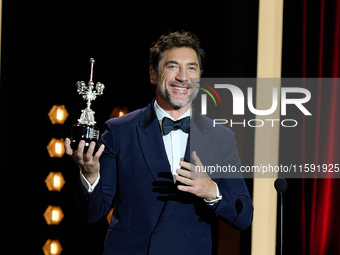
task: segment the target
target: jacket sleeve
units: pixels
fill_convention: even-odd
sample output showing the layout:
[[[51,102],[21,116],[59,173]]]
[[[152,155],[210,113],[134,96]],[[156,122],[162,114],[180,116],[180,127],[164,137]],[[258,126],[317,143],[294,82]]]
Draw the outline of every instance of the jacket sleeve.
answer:
[[[95,222],[103,218],[107,214],[110,209],[115,193],[117,176],[115,148],[112,130],[107,122],[105,125],[105,131],[101,137],[100,143],[102,143],[105,145],[105,149],[103,153],[100,158],[100,178],[99,182],[91,194],[88,194],[82,184],[79,176],[76,189],[76,201],[82,217],[89,222]]]
[[[240,230],[244,230],[250,226],[252,221],[253,215],[253,210],[252,201],[247,187],[240,171],[241,164],[239,159],[236,145],[236,141],[233,134],[230,139],[228,147],[226,152],[224,156],[224,166],[230,166],[230,170],[232,166],[233,172],[226,172],[221,174],[217,179],[212,178],[217,184],[222,198],[213,208],[216,214],[220,216],[220,218],[235,228]]]

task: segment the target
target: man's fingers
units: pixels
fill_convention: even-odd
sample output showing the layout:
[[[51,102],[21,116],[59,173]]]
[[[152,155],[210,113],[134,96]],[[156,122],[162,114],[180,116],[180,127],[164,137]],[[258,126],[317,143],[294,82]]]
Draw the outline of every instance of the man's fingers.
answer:
[[[197,156],[196,151],[193,151],[191,154],[193,161],[194,164],[190,164],[189,162],[181,161],[180,162],[180,166],[191,171],[191,172],[195,172],[196,168],[197,167],[201,167],[199,168],[203,167],[203,164],[201,162],[199,157]]]
[[[73,150],[71,148],[70,143],[70,139],[68,138],[66,138],[64,142],[65,152],[66,154],[72,156],[73,152]]]
[[[93,140],[90,144],[90,145],[87,151],[84,155],[85,161],[91,161],[93,154],[96,144]]]
[[[193,180],[189,178],[184,177],[179,175],[176,176],[176,181],[178,181],[183,184],[190,186],[194,185],[193,184]]]
[[[179,185],[177,186],[178,190],[185,192],[188,192],[193,194],[193,188],[190,186]]]
[[[64,143],[65,147],[65,150],[69,156],[70,154],[74,160],[78,165],[85,176],[87,179],[89,175],[89,174],[98,173],[99,171],[99,159],[104,150],[105,146],[101,145],[93,157],[93,154],[96,146],[96,142],[92,141],[87,151],[85,153],[84,150],[85,146],[85,142],[86,141],[82,140],[79,142],[77,150],[73,150],[70,146],[70,139],[66,138]]]
[[[177,169],[176,171],[178,175],[188,178],[190,178],[190,171],[189,171],[182,169]]]
[[[76,156],[79,161],[82,161],[83,159],[83,154],[85,143],[85,141],[83,140],[81,140],[78,145],[78,148],[76,152]]]
[[[194,171],[195,167],[195,166],[189,163],[190,162],[180,161],[180,166],[188,170],[193,171]]]
[[[197,166],[203,166],[203,165],[200,160],[200,159],[197,155],[196,151],[192,151],[191,155],[194,163],[196,167]]]
[[[105,146],[103,143],[99,148],[95,155],[94,155],[93,159],[95,160],[99,160],[99,159],[105,148]]]

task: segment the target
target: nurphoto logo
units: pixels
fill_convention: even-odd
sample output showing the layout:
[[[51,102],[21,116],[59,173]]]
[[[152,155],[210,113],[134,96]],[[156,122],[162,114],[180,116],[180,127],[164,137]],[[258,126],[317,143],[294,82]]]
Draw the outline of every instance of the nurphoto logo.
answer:
[[[223,107],[222,103],[226,100],[223,96],[227,93],[232,96],[232,109],[228,108],[226,111],[231,112],[235,116],[245,115],[245,109],[256,116],[268,116],[272,114],[280,107],[280,111],[281,119],[274,119],[270,118],[266,119],[244,119],[241,121],[236,121],[232,119],[218,118],[213,118],[213,126],[222,124],[224,125],[229,124],[230,126],[241,125],[244,127],[261,127],[268,123],[272,127],[279,123],[282,127],[296,127],[298,124],[298,120],[291,118],[281,118],[287,116],[287,108],[291,109],[291,111],[299,111],[306,116],[312,116],[312,113],[307,109],[306,104],[311,100],[311,93],[307,88],[294,86],[277,88],[278,87],[268,87],[270,98],[265,98],[265,100],[271,102],[271,106],[266,109],[256,109],[254,97],[256,97],[256,87],[253,86],[254,82],[254,78],[250,83],[252,86],[246,86],[244,80],[241,81],[242,89],[237,84],[236,79],[235,78],[233,84],[225,82],[220,79],[206,78],[207,82],[203,82],[201,78],[199,89],[206,93],[201,93],[201,115],[208,115],[208,103],[207,96],[208,94],[213,101],[215,106]]]

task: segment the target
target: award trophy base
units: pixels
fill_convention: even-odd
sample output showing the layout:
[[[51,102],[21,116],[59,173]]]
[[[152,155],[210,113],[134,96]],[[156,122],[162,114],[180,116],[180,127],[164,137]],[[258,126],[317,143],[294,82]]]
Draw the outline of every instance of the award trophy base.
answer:
[[[99,138],[99,130],[96,126],[92,125],[87,125],[78,123],[78,124],[73,125],[70,138],[71,143],[71,147],[74,151],[78,149],[78,145],[81,140],[85,140],[85,143],[84,152],[88,152],[87,151],[92,141],[96,142],[94,153],[98,150],[99,146],[98,142]]]

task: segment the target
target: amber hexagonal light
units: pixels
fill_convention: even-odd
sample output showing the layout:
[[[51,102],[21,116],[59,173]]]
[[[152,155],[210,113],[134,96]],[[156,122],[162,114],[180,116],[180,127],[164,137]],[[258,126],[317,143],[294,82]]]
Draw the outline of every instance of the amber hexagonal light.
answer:
[[[52,138],[50,142],[47,147],[46,147],[51,158],[52,157],[58,157],[60,158],[64,155],[65,151],[64,144],[64,139],[60,138],[61,139],[53,138]]]
[[[62,250],[63,250],[61,245],[59,241],[60,240],[52,239],[48,239],[42,248],[45,255],[57,255],[61,254]]]
[[[128,113],[128,111],[126,107],[123,108],[115,107],[111,113],[110,116],[110,118],[120,117]]]
[[[45,180],[46,185],[49,191],[57,191],[59,192],[61,190],[65,183],[65,180],[61,172],[50,172],[46,179]]]
[[[53,105],[53,106],[48,114],[49,117],[52,124],[63,124],[66,120],[69,115],[64,105]]]
[[[48,225],[58,225],[62,220],[64,216],[62,209],[61,210],[60,206],[54,206],[50,205],[46,210],[43,215]]]

